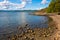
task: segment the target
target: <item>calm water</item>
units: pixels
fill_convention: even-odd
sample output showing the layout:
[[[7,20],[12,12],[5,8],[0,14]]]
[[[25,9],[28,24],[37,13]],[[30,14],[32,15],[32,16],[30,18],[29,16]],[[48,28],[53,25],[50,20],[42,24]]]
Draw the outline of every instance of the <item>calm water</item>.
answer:
[[[23,26],[23,28],[25,24],[29,24],[31,28],[32,27],[37,27],[35,26],[40,27],[47,27],[48,25],[46,22],[48,21],[48,17],[44,16],[40,16],[28,15],[33,12],[0,12],[0,34],[4,33],[2,32],[7,32],[7,30],[10,31],[15,30],[16,27]]]

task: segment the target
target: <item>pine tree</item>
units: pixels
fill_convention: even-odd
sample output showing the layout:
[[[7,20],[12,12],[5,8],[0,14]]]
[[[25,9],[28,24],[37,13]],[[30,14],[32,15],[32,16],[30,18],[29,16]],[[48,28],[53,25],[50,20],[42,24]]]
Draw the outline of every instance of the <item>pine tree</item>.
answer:
[[[56,11],[54,10],[55,8],[54,9],[55,5],[55,0],[51,0],[51,2],[47,10],[47,12],[50,12],[48,13],[52,12]]]
[[[55,8],[55,12],[60,12],[60,0],[56,0]]]
[[[47,9],[48,14],[49,13],[56,12],[60,12],[60,0],[51,0],[51,1],[48,8]]]

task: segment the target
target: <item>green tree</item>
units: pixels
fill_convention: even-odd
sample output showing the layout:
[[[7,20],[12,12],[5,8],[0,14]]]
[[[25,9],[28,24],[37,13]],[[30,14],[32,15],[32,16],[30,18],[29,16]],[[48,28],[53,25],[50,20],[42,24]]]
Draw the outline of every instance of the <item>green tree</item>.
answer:
[[[55,8],[55,12],[60,12],[60,0],[56,0]]]
[[[60,0],[51,0],[51,1],[47,9],[48,14],[49,13],[56,12],[60,12]]]

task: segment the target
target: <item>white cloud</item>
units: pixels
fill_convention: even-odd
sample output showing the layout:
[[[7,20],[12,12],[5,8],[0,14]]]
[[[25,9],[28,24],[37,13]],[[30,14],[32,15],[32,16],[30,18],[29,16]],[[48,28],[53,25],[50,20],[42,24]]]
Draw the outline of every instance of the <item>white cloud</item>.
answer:
[[[19,4],[15,3],[11,3],[11,2],[4,0],[6,1],[0,2],[0,10],[17,10],[25,7],[27,3],[29,3],[33,1],[31,0],[19,0],[22,2]]]
[[[28,3],[32,3],[32,0],[21,0],[19,1],[24,1]]]
[[[41,3],[42,4],[46,4],[47,2],[47,0],[42,0]]]

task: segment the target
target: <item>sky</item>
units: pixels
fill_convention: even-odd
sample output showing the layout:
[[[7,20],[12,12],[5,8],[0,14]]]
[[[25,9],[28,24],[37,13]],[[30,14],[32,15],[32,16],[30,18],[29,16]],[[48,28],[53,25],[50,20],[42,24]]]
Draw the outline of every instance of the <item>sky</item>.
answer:
[[[38,10],[48,7],[49,4],[51,0],[7,0],[10,2],[6,4],[12,3],[15,5],[16,3],[16,6],[17,4],[16,9],[25,10]],[[5,0],[0,0],[0,2],[3,2]],[[5,9],[8,7],[3,7],[3,9]],[[11,8],[7,8],[9,9],[15,9],[11,7]],[[1,5],[1,4],[0,3],[0,5]],[[3,5],[3,4],[2,3],[2,5]],[[4,3],[4,5],[5,5],[5,4]],[[12,5],[13,4],[11,4],[11,5]],[[18,7],[18,5],[19,5],[19,6]],[[13,7],[14,7],[14,6],[13,5]]]

